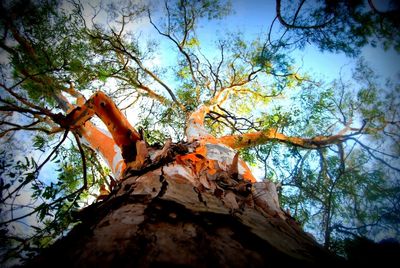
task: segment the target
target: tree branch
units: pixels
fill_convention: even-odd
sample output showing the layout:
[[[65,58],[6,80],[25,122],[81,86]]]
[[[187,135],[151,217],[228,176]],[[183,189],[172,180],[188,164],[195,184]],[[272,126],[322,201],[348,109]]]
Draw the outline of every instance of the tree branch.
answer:
[[[364,144],[360,141],[358,139],[352,138],[348,138],[354,141],[367,151],[370,156],[374,159],[378,161],[392,169],[397,171],[400,172],[400,168],[395,167],[383,159],[375,155],[373,152],[379,153],[384,155],[389,156],[393,158],[399,158],[399,156],[390,155],[383,152],[378,151]]]
[[[251,147],[254,146],[264,144],[271,141],[277,141],[288,144],[305,148],[312,149],[316,149],[341,142],[346,138],[342,135],[322,136],[317,136],[313,138],[289,137],[282,133],[278,132],[278,130],[274,128],[272,129],[239,135],[224,136],[217,139],[222,143],[235,149]]]
[[[105,36],[95,35],[91,34],[90,36],[93,38],[105,40],[106,41],[112,46],[116,53],[120,52],[123,53],[132,59],[138,66],[141,70],[142,70],[152,78],[165,89],[166,89],[168,93],[176,105],[182,109],[184,111],[186,111],[186,109],[179,101],[176,97],[171,88],[166,84],[155,74],[144,66],[139,58],[131,53],[131,52],[127,50],[123,43],[118,37],[119,36],[112,36],[114,37],[103,35]]]
[[[303,0],[300,4],[297,9],[292,23],[291,24],[285,21],[281,13],[281,0],[276,0],[276,11],[277,17],[280,23],[287,28],[294,29],[317,29],[322,28],[326,26],[334,20],[334,16],[330,19],[321,24],[312,25],[308,26],[303,25],[305,26],[297,25],[295,24],[295,20],[296,20],[300,10],[305,1]]]
[[[185,16],[184,17],[185,23],[184,36],[181,42],[179,42],[172,37],[169,33],[165,33],[160,30],[155,24],[152,20],[149,9],[148,14],[149,20],[152,25],[157,31],[160,35],[167,37],[170,40],[175,44],[179,51],[184,57],[187,61],[192,78],[196,85],[198,85],[198,82],[194,72],[193,64],[189,54],[184,50],[184,47],[188,33],[189,29],[186,27],[188,27],[186,13],[186,9],[184,5]]]
[[[19,125],[11,122],[1,121],[0,120],[0,125],[5,125],[14,126],[6,129],[1,132],[0,133],[0,138],[4,136],[7,133],[13,131],[23,130],[30,131],[41,131],[46,133],[47,134],[53,134],[60,131],[59,129],[52,131],[54,130],[44,128],[42,127],[32,127],[42,122],[38,121],[36,121],[30,124],[26,125]]]

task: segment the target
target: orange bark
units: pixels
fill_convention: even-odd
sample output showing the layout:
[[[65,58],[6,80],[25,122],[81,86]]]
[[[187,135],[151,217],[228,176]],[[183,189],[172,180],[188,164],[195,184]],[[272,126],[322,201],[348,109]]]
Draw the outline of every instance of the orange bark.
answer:
[[[127,166],[138,170],[144,163],[148,153],[146,145],[144,144],[140,135],[132,126],[110,98],[104,93],[99,91],[92,96],[86,103],[82,97],[78,97],[77,102],[79,106],[72,110],[67,117],[71,128],[79,128],[82,136],[86,139],[93,149],[100,151],[117,179]],[[194,152],[185,155],[177,156],[177,162],[182,165],[191,166],[194,173],[199,174],[206,169],[208,174],[213,175],[220,171],[218,163],[226,162],[226,160],[216,159],[210,159],[210,155],[207,151],[207,144],[217,144],[221,143],[233,148],[242,148],[242,144],[258,142],[263,137],[263,133],[255,133],[245,134],[244,137],[232,136],[228,136],[217,139],[209,134],[204,127],[204,116],[208,113],[209,109],[207,106],[203,106],[193,113],[188,120],[187,135],[189,141],[199,140],[199,145]],[[104,122],[112,136],[112,138],[108,136],[99,130],[92,124],[86,121],[90,119],[95,114]],[[234,164],[236,165],[241,167],[241,176],[244,180],[252,182],[256,181],[245,161],[240,160]],[[235,165],[232,163],[224,163],[224,165]],[[115,145],[119,147],[121,151],[118,150]],[[123,160],[121,157],[122,152]]]
[[[204,126],[204,119],[205,115],[209,112],[210,108],[204,105],[190,115],[188,122],[188,125],[186,131],[186,135],[189,141],[200,140],[200,146],[196,148],[195,152],[192,154],[184,156],[181,160],[189,160],[193,163],[201,162],[201,166],[207,166],[209,174],[214,174],[217,172],[214,167],[215,167],[215,160],[210,160],[208,154],[206,144],[217,144],[222,143],[229,147],[234,148],[236,147],[232,146],[233,142],[229,143],[224,143],[220,139],[216,138],[208,133]],[[252,182],[256,181],[250,169],[244,161],[240,159],[239,162],[240,166],[244,169],[244,173],[241,174],[244,180]]]
[[[190,115],[189,119],[187,121],[186,135],[189,142],[196,140],[205,139],[205,138],[212,139],[216,139],[208,133],[208,132],[204,127],[204,119],[205,115],[209,112],[209,107],[204,105],[198,109]]]
[[[70,127],[79,127],[88,120],[95,114],[104,122],[111,134],[116,144],[120,147],[126,146],[131,144],[141,139],[140,135],[130,124],[126,118],[116,106],[112,100],[104,93],[99,91],[94,94],[84,105],[76,108],[71,114],[71,120],[74,124]]]
[[[121,155],[120,149],[116,147],[114,140],[101,131],[95,126],[91,122],[87,122],[79,129],[80,133],[85,139],[89,144],[91,148],[99,152],[103,157],[107,164],[110,168],[115,178],[118,178],[126,167],[126,165]]]
[[[115,177],[118,178],[126,167],[128,162],[134,162],[137,158],[142,165],[144,156],[135,157],[139,154],[145,154],[142,149],[143,146],[138,145],[142,139],[140,135],[132,126],[110,98],[104,93],[99,91],[92,95],[86,103],[83,97],[78,97],[77,102],[78,107],[74,108],[70,104],[70,111],[67,116],[67,122],[71,129],[77,129],[89,144],[92,149],[99,151],[111,169]],[[112,138],[108,136],[91,123],[87,121],[95,114],[104,122],[111,134]]]
[[[203,170],[207,170],[207,174],[213,175],[221,171],[216,168],[219,167],[218,162],[223,162],[223,160],[218,161],[217,159],[210,159],[207,149],[206,144],[218,144],[219,142],[217,138],[211,137],[205,137],[199,141],[200,145],[197,147],[193,153],[188,154],[180,156],[178,155],[176,158],[178,164],[191,166],[195,174],[199,174]],[[252,182],[256,182],[256,180],[247,164],[243,160],[239,159],[236,165],[240,165],[244,170],[241,174],[244,180]],[[233,160],[232,159],[232,163],[225,163],[230,165],[234,165]],[[238,168],[236,167],[230,167],[233,168]]]
[[[120,150],[117,146],[113,138],[104,133],[100,130],[94,125],[90,122],[83,122],[80,126],[76,125],[77,123],[75,122],[75,126],[71,126],[77,128],[79,135],[83,137],[85,142],[95,151],[99,152],[110,168],[115,178],[119,178],[126,166],[125,162],[122,158]],[[57,101],[62,104],[62,108],[67,109],[68,116],[66,117],[72,122],[77,120],[78,115],[74,114],[75,119],[71,119],[71,114],[77,112],[74,110],[81,109],[85,106],[86,101],[82,94],[74,90],[72,83],[70,88],[63,90],[72,96],[77,97],[76,104],[79,107],[76,107],[70,103],[67,98],[61,94],[55,94]],[[84,120],[88,120],[88,118]]]

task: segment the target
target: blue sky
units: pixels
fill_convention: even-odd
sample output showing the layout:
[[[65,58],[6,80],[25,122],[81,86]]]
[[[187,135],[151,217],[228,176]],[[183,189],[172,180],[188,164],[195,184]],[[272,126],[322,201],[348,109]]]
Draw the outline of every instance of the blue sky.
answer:
[[[196,32],[199,38],[202,52],[208,55],[215,53],[219,55],[214,46],[216,40],[228,33],[235,33],[240,32],[245,38],[250,40],[259,37],[266,37],[271,23],[275,16],[275,0],[232,0],[232,14],[221,20],[215,20],[209,21],[205,19],[201,20],[198,28]],[[332,80],[339,77],[341,70],[344,76],[351,74],[351,70],[354,66],[356,59],[349,58],[342,53],[336,53],[322,52],[315,46],[309,43],[304,50],[297,50],[289,55],[295,59],[297,65],[302,67],[301,71],[305,71],[318,77],[328,80]],[[400,55],[392,50],[385,51],[379,47],[375,48],[368,46],[362,49],[361,56],[365,58],[382,78],[390,77],[395,80],[399,79],[398,75],[400,72]],[[158,41],[162,41],[163,53],[161,60],[174,61],[175,59],[169,49],[177,49],[165,39],[159,37]],[[281,26],[276,22],[274,28],[277,29]]]
[[[256,36],[260,32],[267,32],[272,21],[276,13],[274,0],[232,0],[234,13],[226,22],[229,26],[246,29],[245,33]],[[304,70],[322,74],[327,77],[331,77],[336,78],[343,66],[351,66],[355,60],[347,57],[342,53],[337,53],[321,52],[313,45],[309,45],[303,50],[299,50],[291,56],[295,56],[298,63],[304,66]],[[400,55],[392,50],[388,51],[384,51],[379,47],[375,48],[368,46],[363,49],[361,56],[371,63],[380,76],[388,75],[393,78],[396,74],[400,72]],[[279,23],[275,22],[275,28],[279,27]]]

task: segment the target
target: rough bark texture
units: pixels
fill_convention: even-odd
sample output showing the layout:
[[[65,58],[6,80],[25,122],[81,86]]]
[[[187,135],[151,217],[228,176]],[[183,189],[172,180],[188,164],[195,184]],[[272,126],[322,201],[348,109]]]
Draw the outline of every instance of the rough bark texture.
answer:
[[[73,267],[228,267],[271,267],[276,265],[317,266],[340,264],[341,260],[327,252],[305,233],[291,217],[282,211],[277,211],[260,189],[268,189],[260,183],[253,184],[252,189],[247,195],[226,186],[204,187],[203,184],[194,185],[195,175],[176,162],[175,156],[139,171],[127,171],[124,179],[106,199],[83,210],[80,214],[82,222],[66,236],[26,266],[31,267],[48,267],[58,265]]]

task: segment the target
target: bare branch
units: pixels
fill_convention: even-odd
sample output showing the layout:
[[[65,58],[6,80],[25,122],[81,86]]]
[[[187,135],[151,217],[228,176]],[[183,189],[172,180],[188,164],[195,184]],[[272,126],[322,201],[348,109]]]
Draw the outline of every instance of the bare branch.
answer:
[[[184,36],[181,42],[179,42],[175,39],[168,33],[165,33],[160,30],[155,24],[152,20],[149,9],[148,11],[148,15],[150,22],[160,35],[167,37],[170,40],[175,44],[179,51],[183,55],[186,60],[188,64],[193,81],[196,85],[198,85],[198,81],[195,75],[192,60],[189,54],[185,51],[184,46],[186,42],[186,37],[187,39],[189,28],[190,30],[189,25],[187,21],[186,12],[186,8],[184,8],[185,12],[185,16],[184,17],[185,23]]]
[[[280,23],[287,28],[296,29],[317,29],[325,27],[333,21],[335,17],[333,17],[320,24],[312,25],[296,25],[295,22],[300,11],[305,1],[303,0],[300,4],[297,9],[292,23],[290,23],[286,22],[282,16],[281,11],[281,0],[276,0],[276,11],[277,17]]]
[[[12,218],[12,219],[1,222],[0,221],[0,226],[6,225],[9,223],[17,221],[23,219],[32,215],[38,212],[42,209],[44,202],[43,204],[38,206],[32,211],[28,213],[23,215],[16,218]],[[84,190],[85,190],[84,187],[82,187],[77,190],[65,196],[62,196],[50,203],[45,205],[45,206],[50,207],[58,203],[68,199],[73,196],[78,195]]]
[[[399,156],[389,155],[383,152],[381,152],[368,146],[364,144],[359,140],[354,138],[348,138],[354,141],[367,151],[372,158],[378,161],[392,169],[397,171],[400,172],[400,168],[395,167],[391,164],[386,161],[382,158],[375,155],[375,153],[380,153],[380,154],[396,158],[399,158]]]
[[[234,81],[236,80],[235,75],[235,69],[232,67],[234,71],[234,76],[229,86],[223,87],[220,89],[210,101],[211,103],[220,105],[225,101],[229,94],[234,88],[243,86],[254,80],[256,78],[256,74],[262,70],[261,68],[259,69],[254,70],[247,75],[247,78],[240,81]],[[226,95],[224,96],[221,94],[225,93]]]
[[[40,123],[42,122],[40,121],[36,121],[30,124],[26,125],[20,125],[10,122],[4,121],[0,121],[0,125],[6,125],[13,126],[12,128],[8,128],[0,132],[0,138],[2,137],[9,132],[14,131],[24,130],[29,131],[41,131],[47,134],[53,134],[60,131],[58,129],[54,131],[52,129],[48,129],[41,127],[32,127]]]
[[[126,82],[145,92],[146,96],[155,100],[156,100],[162,104],[163,104],[167,106],[171,105],[172,103],[170,100],[161,95],[160,95],[154,91],[154,90],[149,87],[145,85],[141,82],[137,80],[137,81],[134,80],[129,77],[130,78],[126,78],[122,76],[117,75],[113,75],[113,77]]]
[[[6,84],[0,83],[0,87],[4,88],[9,94],[19,101],[27,106],[51,117],[54,117],[54,114],[49,110],[45,108],[38,106],[27,100],[13,91],[12,89],[24,81],[26,79],[23,79],[23,80],[14,85],[14,86],[10,88],[5,85]],[[3,99],[1,101],[5,102]]]

